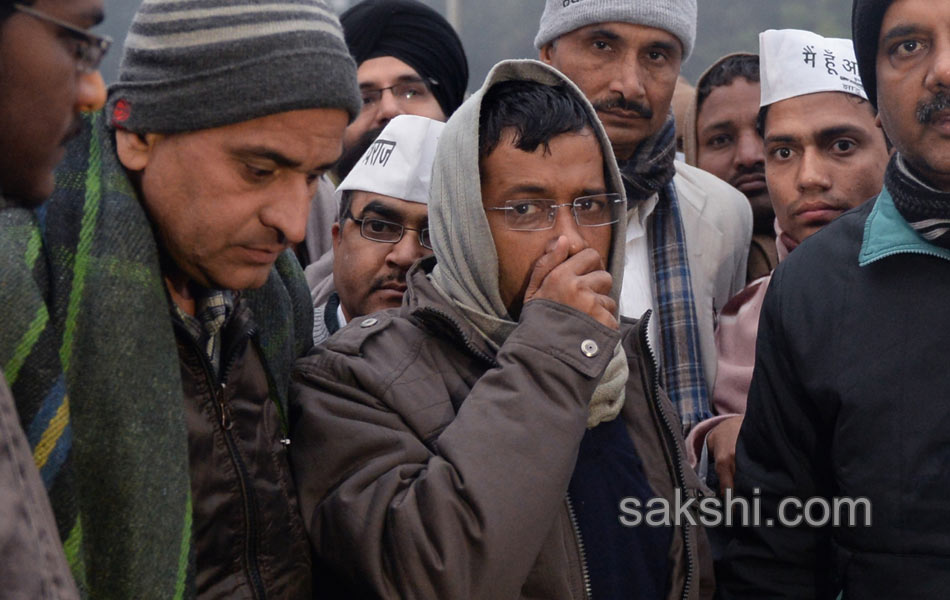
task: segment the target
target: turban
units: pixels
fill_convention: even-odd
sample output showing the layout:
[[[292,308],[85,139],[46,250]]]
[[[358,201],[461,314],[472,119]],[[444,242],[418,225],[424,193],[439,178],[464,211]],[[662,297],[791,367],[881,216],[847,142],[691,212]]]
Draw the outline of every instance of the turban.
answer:
[[[424,78],[436,81],[432,91],[446,116],[450,116],[463,101],[469,77],[467,61],[460,39],[448,21],[433,9],[415,0],[366,0],[345,11],[340,17],[347,46],[358,65],[369,59],[387,56],[397,58],[411,67]]]

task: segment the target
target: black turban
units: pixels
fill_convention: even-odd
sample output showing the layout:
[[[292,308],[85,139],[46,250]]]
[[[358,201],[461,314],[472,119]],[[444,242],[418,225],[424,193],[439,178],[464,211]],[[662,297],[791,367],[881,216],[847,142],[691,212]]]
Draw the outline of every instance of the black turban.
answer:
[[[448,21],[433,9],[415,0],[365,0],[344,12],[340,17],[347,46],[358,65],[371,58],[391,56],[405,62],[423,77],[435,80],[437,84],[432,86],[433,93],[448,118],[463,101],[469,78],[467,60],[460,39]]]
[[[893,0],[854,0],[852,12],[852,37],[862,83],[869,100],[872,105],[877,109],[877,96],[876,63],[878,48],[878,41],[884,16]]]

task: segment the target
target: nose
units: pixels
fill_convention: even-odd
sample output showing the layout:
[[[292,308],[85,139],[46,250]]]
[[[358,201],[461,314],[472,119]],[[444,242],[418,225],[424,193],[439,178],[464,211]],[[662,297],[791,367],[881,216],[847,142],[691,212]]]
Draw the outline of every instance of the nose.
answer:
[[[396,116],[403,114],[402,106],[400,101],[397,97],[392,89],[388,89],[383,92],[378,104],[376,119],[376,126],[383,126]]]
[[[590,246],[581,234],[580,227],[577,223],[570,206],[562,206],[557,209],[556,217],[554,226],[551,231],[552,238],[555,239],[562,235],[567,237],[569,244],[569,255],[571,256]]]
[[[950,88],[950,40],[934,40],[934,56],[930,69],[925,77],[925,85],[927,89],[934,93],[940,92],[946,94]]]
[[[751,131],[740,134],[737,144],[735,159],[735,167],[747,170],[760,166],[764,167],[765,158],[764,153],[764,142],[757,134]]]
[[[413,230],[406,229],[401,240],[395,244],[391,244],[392,247],[387,255],[386,259],[390,266],[398,268],[404,271],[408,269],[416,260],[432,252],[421,245],[418,232]]]
[[[616,62],[613,75],[610,82],[609,92],[620,94],[626,100],[642,100],[646,94],[639,63],[636,52],[627,52]]]
[[[798,188],[801,193],[818,192],[826,191],[832,187],[832,182],[819,154],[816,150],[806,149],[803,153],[799,168],[798,179]]]
[[[308,177],[302,173],[297,175],[283,189],[266,192],[268,196],[260,213],[260,219],[262,224],[277,231],[282,242],[292,245],[300,243],[305,239],[306,227],[311,205],[315,192],[313,186],[308,184]]]
[[[106,101],[106,87],[99,71],[95,71],[88,73],[82,73],[78,74],[76,109],[79,112],[94,112],[102,108]]]

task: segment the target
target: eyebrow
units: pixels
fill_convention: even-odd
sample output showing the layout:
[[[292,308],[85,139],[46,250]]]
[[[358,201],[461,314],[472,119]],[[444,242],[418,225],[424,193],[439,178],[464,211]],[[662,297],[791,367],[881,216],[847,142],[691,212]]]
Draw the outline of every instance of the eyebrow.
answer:
[[[591,30],[587,32],[587,37],[602,37],[606,38],[610,40],[616,40],[620,39],[620,35],[606,28],[600,27]]]
[[[404,83],[421,83],[425,81],[421,76],[406,74],[400,76],[395,79],[395,84]],[[359,88],[362,90],[378,89],[380,86],[372,82],[359,83]]]
[[[652,48],[664,50],[671,53],[683,53],[680,44],[664,41],[659,41],[659,40],[650,44],[649,47]]]
[[[841,125],[843,126],[832,127],[819,131],[814,137],[821,142],[825,142],[835,138],[847,135],[854,137],[863,137],[862,132],[859,128],[847,125]]]
[[[531,194],[535,195],[534,197],[538,198],[550,195],[547,188],[541,186],[530,184],[519,184],[504,191],[504,196],[507,196],[517,194]]]
[[[880,46],[882,46],[896,39],[920,33],[925,29],[921,25],[913,24],[908,24],[906,25],[900,25],[896,26],[887,32],[881,40]]]
[[[766,145],[778,143],[782,143],[789,144],[799,143],[799,139],[797,137],[789,135],[776,135],[774,136],[769,136],[764,140]]]
[[[730,120],[723,120],[704,127],[700,133],[711,131],[727,130],[731,130],[735,129],[735,122]]]
[[[405,220],[405,215],[399,210],[385,204],[378,200],[373,200],[364,207],[361,213],[361,218],[366,218],[366,213],[373,213],[381,217],[401,223]]]
[[[280,167],[292,169],[298,169],[302,166],[301,162],[290,158],[271,148],[259,146],[240,148],[233,152],[237,156],[247,158],[260,158],[271,161],[276,165]],[[337,160],[335,160],[318,166],[312,171],[326,171],[336,165]]]

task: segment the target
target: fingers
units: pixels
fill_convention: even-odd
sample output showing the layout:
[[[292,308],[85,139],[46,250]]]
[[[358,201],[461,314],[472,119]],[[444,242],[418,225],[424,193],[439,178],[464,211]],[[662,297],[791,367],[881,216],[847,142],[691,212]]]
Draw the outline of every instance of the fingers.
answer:
[[[526,289],[524,301],[526,302],[532,298],[541,287],[544,281],[551,272],[560,265],[568,258],[569,250],[569,243],[566,236],[560,236],[556,239],[551,241],[547,246],[545,253],[536,261]]]

